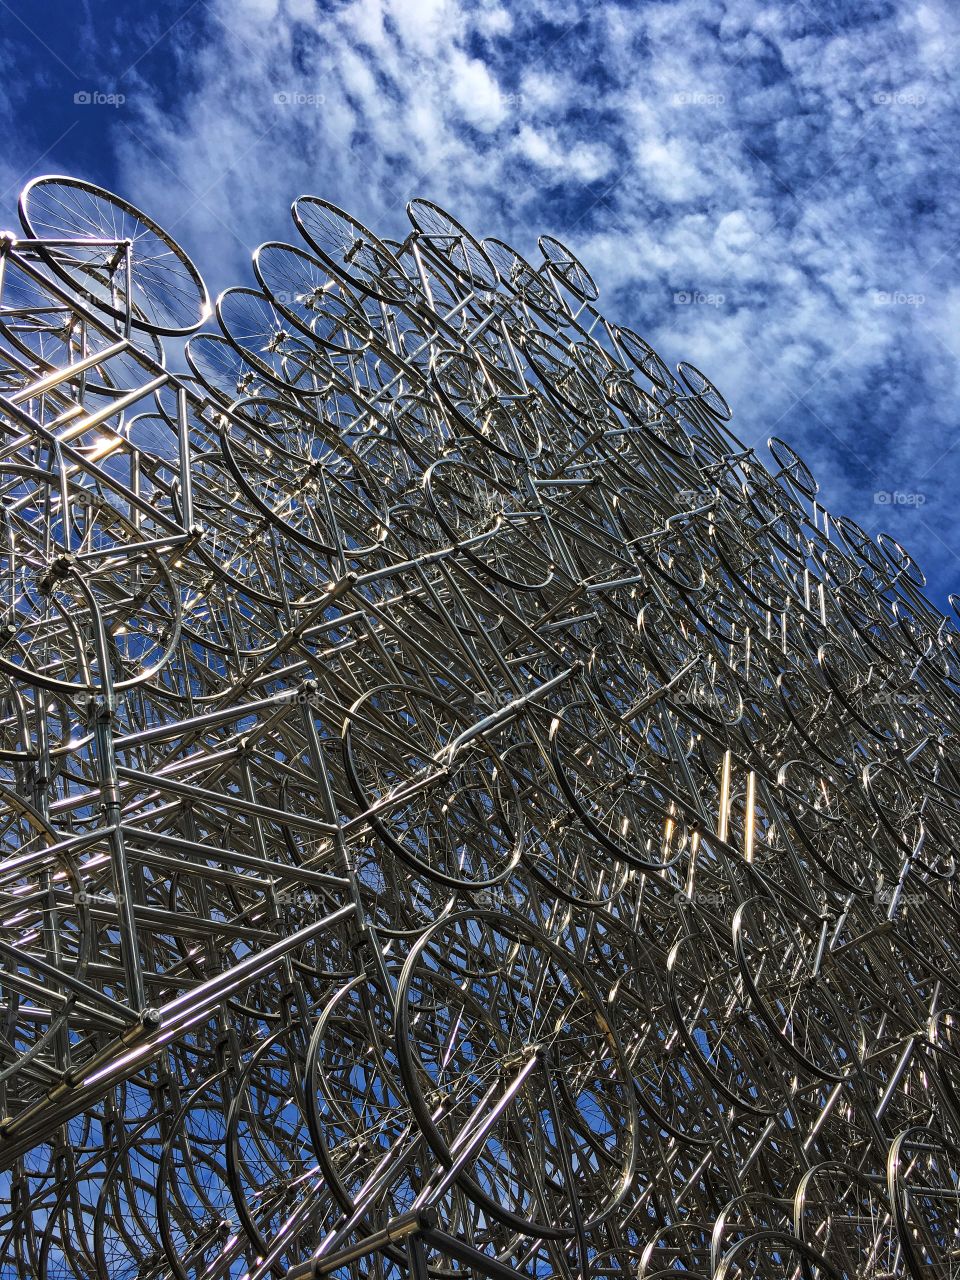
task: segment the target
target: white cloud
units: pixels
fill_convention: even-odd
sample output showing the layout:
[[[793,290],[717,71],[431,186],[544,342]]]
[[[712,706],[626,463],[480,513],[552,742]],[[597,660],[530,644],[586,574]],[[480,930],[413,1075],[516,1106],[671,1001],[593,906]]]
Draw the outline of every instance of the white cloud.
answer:
[[[475,11],[473,18],[477,31],[488,38],[508,35],[513,28],[514,21],[508,10],[499,5],[492,5]]]
[[[477,58],[469,58],[457,49],[452,56],[449,71],[450,96],[466,122],[486,132],[492,131],[504,118],[506,111],[503,94],[487,66]]]

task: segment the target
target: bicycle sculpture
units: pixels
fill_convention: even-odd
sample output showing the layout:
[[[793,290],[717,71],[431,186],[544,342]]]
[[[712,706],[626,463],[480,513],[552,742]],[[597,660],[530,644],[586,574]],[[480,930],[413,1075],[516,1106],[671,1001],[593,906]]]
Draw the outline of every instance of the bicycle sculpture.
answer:
[[[772,473],[731,434],[726,400],[691,364],[672,370],[640,336],[603,318],[587,268],[548,236],[534,264],[497,239],[479,241],[433,203],[413,200],[406,240],[387,241],[312,195],[294,203],[291,243],[265,243],[253,257],[255,284],[226,290],[212,309],[187,256],[145,215],[86,182],[44,176],[20,200],[24,232],[0,243],[2,897],[0,901],[0,1277],[169,1279],[437,1276],[815,1278],[960,1276],[960,749],[960,632],[922,595],[923,575],[901,545],[826,512],[803,460],[774,439]],[[185,339],[185,373],[166,367],[161,338]]]

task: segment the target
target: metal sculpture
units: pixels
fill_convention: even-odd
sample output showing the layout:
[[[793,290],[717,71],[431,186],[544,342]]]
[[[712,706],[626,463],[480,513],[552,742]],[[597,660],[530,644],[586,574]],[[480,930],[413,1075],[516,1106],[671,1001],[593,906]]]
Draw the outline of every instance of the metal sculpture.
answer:
[[[955,849],[960,828],[960,639],[904,548],[822,508],[813,475],[789,445],[772,440],[773,472],[731,434],[727,401],[691,364],[672,370],[640,336],[603,318],[588,270],[557,240],[541,238],[537,265],[496,239],[479,240],[430,201],[412,201],[407,239],[384,241],[328,202],[306,195],[292,206],[298,243],[265,243],[254,256],[255,285],[226,290],[212,312],[200,276],[180,248],[144,214],[86,182],[44,176],[21,196],[23,234],[1,240],[0,895],[0,1277],[18,1278],[492,1277],[954,1277],[960,1274],[960,940]],[[161,337],[187,339],[177,372],[165,365]]]

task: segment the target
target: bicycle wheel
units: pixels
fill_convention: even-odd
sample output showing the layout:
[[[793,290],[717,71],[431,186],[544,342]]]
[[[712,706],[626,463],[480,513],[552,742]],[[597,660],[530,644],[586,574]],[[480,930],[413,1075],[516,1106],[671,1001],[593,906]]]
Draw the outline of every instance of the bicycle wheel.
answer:
[[[767,1030],[753,1010],[730,944],[725,945],[705,919],[688,908],[685,933],[673,946],[667,961],[667,993],[678,1029],[701,1069],[721,1094],[748,1113],[764,1115],[774,1112],[779,1091],[777,1064],[770,1053]]]
[[[865,1032],[861,1026],[858,1033],[848,1026],[830,991],[832,983],[840,983],[847,994],[843,976],[822,960],[827,944],[827,922],[772,899],[754,896],[739,906],[733,920],[733,939],[737,957],[752,1003],[779,1042],[803,1068],[825,1079],[836,1081],[849,1077],[865,1051]]]
[[[261,291],[244,287],[232,287],[221,294],[216,303],[217,320],[225,336],[244,361],[270,382],[306,395],[322,395],[327,389],[327,371],[320,351],[299,333],[291,333],[283,317]]]
[[[407,957],[396,994],[396,1042],[401,1078],[423,1134],[438,1160],[448,1170],[486,1120],[491,1125],[457,1179],[465,1194],[496,1219],[519,1231],[558,1240],[576,1234],[577,1213],[586,1231],[608,1218],[626,1196],[635,1174],[637,1116],[632,1079],[601,1002],[572,959],[527,922],[491,912],[462,912],[428,930]]]
[[[844,1276],[901,1276],[905,1265],[893,1213],[883,1180],[869,1177],[862,1171],[839,1162],[824,1162],[808,1170],[798,1184],[794,1202],[794,1230],[804,1243],[814,1248]]]
[[[351,789],[372,829],[405,861],[426,876],[457,887],[487,887],[504,880],[518,863],[521,848],[514,829],[516,804],[495,731],[470,738],[470,731],[483,717],[482,709],[412,685],[383,685],[361,696],[351,707],[342,726],[344,764]]]
[[[535,421],[528,413],[522,399],[516,393],[516,385],[498,386],[482,367],[479,359],[464,352],[442,349],[431,354],[430,381],[438,400],[456,422],[482,445],[509,460],[528,464],[537,458],[542,448],[542,440]]]
[[[594,980],[601,991],[607,993],[607,1002],[621,1035],[627,1059],[633,1073],[642,1115],[651,1117],[656,1131],[683,1144],[684,1149],[702,1150],[717,1141],[722,1129],[722,1104],[707,1075],[700,1070],[698,1056],[690,1052],[678,1030],[669,1005],[666,988],[667,951],[634,928],[633,919],[645,920],[649,909],[648,898],[639,895],[635,912],[619,930],[611,929],[612,938],[622,942],[612,954],[612,964],[601,963],[594,945],[586,957]],[[679,893],[674,891],[667,899],[675,930],[681,925],[676,903]]]
[[[589,272],[572,251],[552,236],[541,236],[538,240],[538,245],[551,273],[555,276],[582,302],[593,302],[599,298],[599,290]]]
[[[156,1186],[164,1139],[161,1117],[155,1114],[140,1124],[120,1142],[102,1181],[94,1218],[94,1258],[101,1274],[136,1280],[160,1266],[162,1256],[156,1202]]]
[[[5,610],[6,632],[0,645],[0,668],[16,679],[56,693],[91,692],[111,679],[119,690],[148,679],[164,666],[178,640],[179,602],[169,569],[155,549],[138,549],[139,531],[108,501],[87,491],[77,495],[76,518],[68,548],[48,533],[41,543],[38,530],[23,522],[23,538],[18,527],[8,525],[6,545],[0,542],[0,561],[5,567],[0,595]]]
[[[646,375],[658,390],[671,392],[680,389],[680,385],[668,366],[649,343],[638,334],[626,327],[616,325],[614,332],[616,342],[627,358],[638,370]],[[657,403],[662,405],[662,400],[658,398]]]
[[[449,265],[460,279],[473,291],[489,292],[495,289],[499,281],[497,269],[480,243],[452,216],[431,201],[424,199],[416,199],[407,204],[407,214],[412,225],[432,251],[443,262]]]
[[[525,509],[509,487],[499,482],[489,472],[451,460],[441,459],[429,467],[424,476],[424,486],[428,509],[453,543],[469,561],[503,585],[523,591],[539,591],[547,587],[553,578],[555,565],[539,512]]]
[[[298,247],[278,242],[269,242],[258,247],[253,256],[254,273],[263,292],[278,310],[306,337],[318,343],[326,350],[345,355],[358,355],[368,344],[372,336],[370,325],[358,299],[342,284],[334,279],[321,261]]]
[[[523,336],[521,350],[546,393],[580,418],[586,419],[599,428],[607,418],[606,398],[602,389],[593,378],[571,355],[565,344],[552,335],[533,331]]]
[[[567,705],[554,717],[550,730],[551,759],[558,783],[584,825],[617,857],[639,869],[660,870],[670,866],[689,852],[692,832],[686,821],[686,805],[656,774],[656,763],[646,743],[640,744],[632,733],[608,721],[591,702],[585,700]]]
[[[819,490],[819,486],[809,469],[800,457],[788,444],[776,437],[771,437],[767,442],[772,456],[779,469],[774,478],[786,477],[804,496],[812,499]]]
[[[272,1033],[257,1047],[234,1083],[226,1121],[225,1169],[233,1204],[243,1229],[259,1256],[266,1256],[274,1239],[287,1234],[285,1253],[290,1265],[313,1252],[322,1237],[319,1215],[326,1196],[321,1192],[320,1178],[313,1167],[307,1125],[300,1102],[303,1060],[291,1043],[303,1030],[295,1023]],[[310,1216],[291,1231],[288,1224],[295,1215],[303,1218],[303,1205],[310,1204]]]
[[[710,1248],[711,1224],[707,1221],[685,1220],[660,1227],[643,1248],[637,1272],[637,1280],[664,1280],[668,1276],[707,1276],[711,1275]]]
[[[833,519],[833,524],[855,559],[860,561],[867,568],[871,579],[877,579],[883,583],[887,582],[891,566],[889,560],[883,555],[870,535],[860,526],[848,517],[840,516]]]
[[[923,588],[926,584],[926,578],[914,559],[905,548],[890,535],[885,533],[879,533],[876,541],[891,564],[897,571],[898,580],[901,576],[913,586]]]
[[[400,1084],[396,1053],[390,1033],[394,1000],[381,981],[362,973],[339,988],[321,1011],[307,1050],[304,1083],[305,1110],[315,1155],[338,1208],[351,1217],[360,1213],[368,1223],[391,1218],[408,1211],[427,1182],[432,1161]]]
[[[209,1269],[212,1274],[227,1272],[234,1259],[253,1266],[253,1248],[242,1229],[232,1201],[225,1164],[226,1122],[229,1098],[226,1070],[216,1072],[188,1094],[172,1121],[159,1164],[157,1206],[158,1230],[166,1261],[175,1280],[192,1280],[192,1276]]]
[[[790,1280],[850,1280],[814,1249],[786,1232],[768,1230],[744,1237],[725,1254],[714,1274],[714,1280]]]
[[[646,650],[640,641],[639,632],[635,631],[623,640],[606,637],[590,651],[584,665],[584,678],[599,698],[604,711],[617,723],[626,727],[641,740],[647,740],[649,732],[646,710],[655,700],[660,690],[660,682],[648,664]]]
[[[552,779],[540,746],[531,738],[508,746],[503,757],[513,779],[520,813],[518,823],[522,841],[520,862],[553,894],[579,907],[609,907],[624,890],[630,879],[630,867],[611,858],[609,850],[576,820],[563,794]]]
[[[933,1129],[913,1127],[898,1134],[890,1147],[887,1164],[887,1185],[905,1260],[914,1280],[955,1280],[960,1273],[960,1151]]]
[[[187,364],[202,386],[220,406],[227,407],[240,397],[259,394],[266,385],[263,375],[241,355],[234,345],[221,335],[202,333],[189,339],[184,350]]]
[[[415,291],[397,259],[384,243],[358,221],[333,204],[314,196],[304,195],[294,201],[291,211],[295,227],[333,273],[371,296],[386,302],[399,302],[413,296]]]
[[[504,242],[495,238],[485,238],[480,244],[492,262],[502,283],[512,292],[523,305],[532,307],[544,318],[555,324],[564,322],[565,318],[560,302],[546,280],[515,250]]]
[[[378,479],[329,425],[311,413],[278,400],[258,398],[239,401],[231,408],[232,418],[221,417],[220,440],[223,457],[244,494],[269,520],[306,547],[329,556],[339,551],[361,557],[383,544],[387,529]]]
[[[723,422],[729,421],[733,414],[727,402],[711,381],[698,369],[688,362],[681,361],[678,366],[678,371],[682,380],[696,398],[697,404],[705,408],[715,417]]]
[[[726,1203],[714,1221],[710,1244],[710,1275],[715,1272],[721,1260],[737,1242],[761,1231],[775,1231],[789,1233],[793,1227],[786,1203],[778,1197],[764,1191],[739,1193]]]
[[[68,240],[76,243],[43,250],[43,258],[71,287],[81,292],[99,309],[123,320],[129,307],[132,325],[160,335],[185,335],[200,327],[211,313],[210,299],[200,274],[182,249],[153,221],[129,203],[94,184],[69,177],[48,175],[33,179],[22,191],[19,204],[20,221],[28,235],[40,240]],[[129,294],[124,245],[130,243]]]

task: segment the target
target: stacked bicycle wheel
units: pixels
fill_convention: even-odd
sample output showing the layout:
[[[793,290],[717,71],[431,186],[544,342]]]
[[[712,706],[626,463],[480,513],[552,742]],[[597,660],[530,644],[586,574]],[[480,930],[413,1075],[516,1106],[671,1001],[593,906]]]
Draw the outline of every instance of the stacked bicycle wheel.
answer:
[[[0,1280],[482,1277],[940,1278],[960,1277],[960,630],[924,596],[922,572],[902,545],[825,511],[811,470],[785,441],[770,440],[770,467],[733,435],[729,404],[705,374],[682,360],[675,369],[635,331],[603,317],[596,282],[569,247],[545,235],[528,258],[425,200],[412,201],[405,239],[384,239],[317,195],[295,201],[289,235],[257,249],[251,278],[211,303],[191,259],[149,216],[89,183],[44,176],[22,194],[23,237],[0,242]]]

